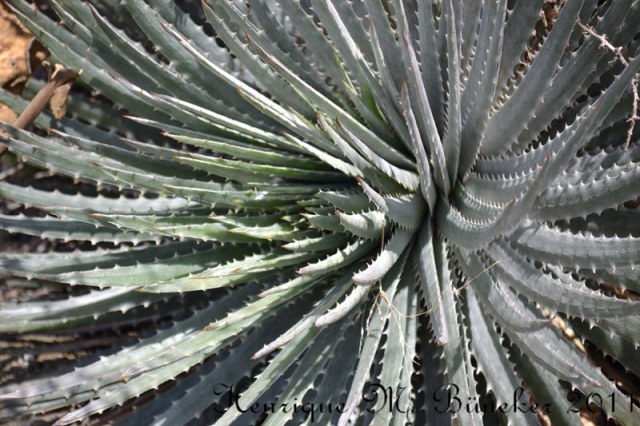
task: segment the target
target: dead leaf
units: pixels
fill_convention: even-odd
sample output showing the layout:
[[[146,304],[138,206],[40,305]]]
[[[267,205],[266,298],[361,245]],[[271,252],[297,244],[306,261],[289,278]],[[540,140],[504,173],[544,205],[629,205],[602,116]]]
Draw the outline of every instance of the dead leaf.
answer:
[[[50,101],[50,107],[53,114],[56,119],[60,119],[64,117],[66,113],[67,102],[69,93],[72,85],[72,80],[67,83],[63,84],[56,88]],[[53,78],[55,78],[57,74],[65,68],[56,65],[56,70],[54,73]]]
[[[12,110],[8,107],[6,105],[0,104],[0,121],[3,121],[9,123],[13,123],[17,118],[17,114]]]
[[[33,37],[29,32],[10,11],[4,3],[5,2],[0,0],[0,86],[4,86],[9,83],[16,84],[16,80],[25,79],[30,75],[30,64],[29,51],[33,41]]]
[[[0,0],[0,87],[14,94],[20,95],[26,83],[33,71],[39,67],[48,54],[46,49],[33,37],[29,31],[9,9],[4,0]],[[18,118],[17,114],[6,105],[0,103],[0,121],[14,124]],[[6,152],[6,146],[0,143],[0,156]]]

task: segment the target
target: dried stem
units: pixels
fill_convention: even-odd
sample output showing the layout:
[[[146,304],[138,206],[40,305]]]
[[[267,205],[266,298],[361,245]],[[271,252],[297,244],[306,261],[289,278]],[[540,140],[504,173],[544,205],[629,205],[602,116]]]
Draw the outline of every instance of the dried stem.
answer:
[[[597,33],[595,29],[578,21],[578,25],[583,29],[585,33],[595,38],[600,41],[600,46],[613,52],[617,59],[627,67],[629,63],[622,53],[622,48],[614,46],[607,40],[606,36]],[[627,121],[630,125],[628,130],[625,145],[625,149],[630,146],[636,122],[640,120],[638,113],[639,96],[638,91],[638,79],[634,79],[631,84],[633,95],[633,103],[631,116]]]
[[[633,94],[633,112],[631,117],[626,121],[631,123],[629,128],[627,132],[627,136],[625,144],[625,148],[628,148],[630,146],[636,122],[640,121],[640,117],[638,114],[638,105],[639,101],[638,88],[638,79],[636,78],[631,82]]]
[[[63,68],[57,68],[52,76],[50,80],[36,95],[29,103],[13,124],[15,128],[25,129],[29,127],[43,110],[55,94],[57,90],[72,82],[75,78],[79,76],[80,72]],[[5,144],[0,144],[0,157],[8,150]]]

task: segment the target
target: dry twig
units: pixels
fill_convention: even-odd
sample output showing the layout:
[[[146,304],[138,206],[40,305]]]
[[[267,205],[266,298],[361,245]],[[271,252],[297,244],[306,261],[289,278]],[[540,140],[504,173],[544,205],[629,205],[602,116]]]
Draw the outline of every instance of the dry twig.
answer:
[[[29,103],[13,124],[14,127],[24,129],[28,128],[51,100],[56,96],[64,95],[69,92],[70,85],[75,78],[81,73],[58,66],[54,71],[49,81],[36,95]],[[0,148],[0,157],[4,154],[8,148],[3,144]]]
[[[578,25],[582,28],[584,32],[600,41],[600,47],[610,50],[622,64],[628,67],[629,63],[622,53],[622,48],[615,46],[609,42],[605,36],[597,33],[591,26],[585,25],[578,21]],[[633,103],[631,116],[627,121],[630,125],[625,143],[625,148],[629,147],[631,142],[636,122],[640,120],[638,113],[639,96],[638,89],[638,80],[637,78],[632,81],[631,86],[633,94]]]

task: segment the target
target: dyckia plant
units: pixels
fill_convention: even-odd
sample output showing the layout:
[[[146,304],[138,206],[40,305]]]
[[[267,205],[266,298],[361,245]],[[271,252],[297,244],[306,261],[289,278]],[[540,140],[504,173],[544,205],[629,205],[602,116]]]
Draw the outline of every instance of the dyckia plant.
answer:
[[[29,130],[3,125],[2,142],[20,159],[58,175],[54,191],[38,176],[0,183],[0,194],[15,206],[0,218],[3,229],[58,242],[47,253],[6,253],[0,263],[3,273],[39,286],[74,286],[63,299],[2,304],[0,330],[8,337],[21,333],[88,335],[95,329],[146,331],[73,369],[0,388],[0,418],[34,419],[37,413],[56,412],[60,426],[94,416],[116,416],[122,424],[399,424],[581,424],[580,411],[628,425],[638,424],[639,327],[640,179],[637,115],[640,30],[640,0],[207,0],[200,2],[161,0],[50,0],[55,19],[21,0],[9,0],[16,14],[51,53],[50,61],[80,72],[66,118],[56,120],[44,111]],[[22,111],[28,101],[4,93],[1,100]]]

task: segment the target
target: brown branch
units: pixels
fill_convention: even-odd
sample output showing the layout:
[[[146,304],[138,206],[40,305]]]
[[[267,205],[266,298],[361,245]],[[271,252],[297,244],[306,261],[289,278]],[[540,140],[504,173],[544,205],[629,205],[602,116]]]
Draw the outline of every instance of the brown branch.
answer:
[[[65,69],[58,69],[53,75],[51,79],[35,96],[19,116],[13,125],[18,128],[25,129],[30,126],[37,117],[44,109],[51,99],[55,94],[57,89],[73,81],[80,73],[73,70]]]
[[[52,75],[50,80],[36,95],[29,103],[13,124],[14,128],[27,129],[35,120],[54,96],[57,91],[69,84],[80,75],[80,72],[63,68],[57,68]],[[7,146],[1,143],[0,150],[0,157],[7,151]]]

